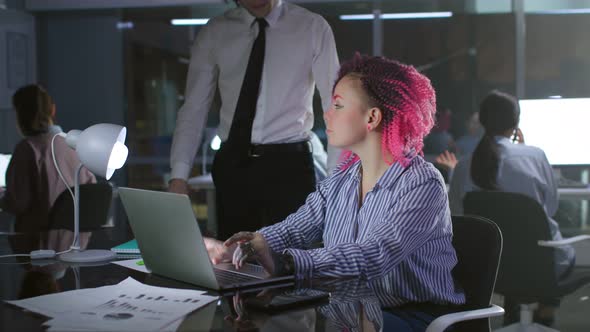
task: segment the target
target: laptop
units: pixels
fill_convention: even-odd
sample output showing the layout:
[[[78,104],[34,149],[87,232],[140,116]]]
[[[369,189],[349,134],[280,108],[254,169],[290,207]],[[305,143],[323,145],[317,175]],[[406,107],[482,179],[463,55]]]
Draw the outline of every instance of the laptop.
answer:
[[[219,291],[232,290],[251,287],[256,287],[267,284],[293,282],[294,276],[270,277],[261,266],[246,263],[239,271],[230,263],[212,264],[207,251],[188,196],[172,193],[120,187],[119,192],[122,201],[144,262],[146,266],[152,273],[195,285]]]

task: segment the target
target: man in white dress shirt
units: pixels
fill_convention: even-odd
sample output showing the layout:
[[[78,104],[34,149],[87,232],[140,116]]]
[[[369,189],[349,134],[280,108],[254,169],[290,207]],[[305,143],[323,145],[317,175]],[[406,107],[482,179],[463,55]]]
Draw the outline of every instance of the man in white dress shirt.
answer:
[[[306,196],[315,189],[315,182],[311,147],[308,141],[313,124],[313,97],[316,84],[320,94],[324,111],[328,110],[331,99],[332,87],[339,65],[332,29],[322,17],[295,5],[279,0],[238,0],[238,6],[211,20],[202,27],[192,48],[184,104],[179,111],[172,145],[171,158],[172,171],[169,191],[179,193],[188,193],[187,181],[215,91],[218,89],[221,99],[219,134],[223,143],[215,158],[212,171],[217,193],[218,238],[225,239],[238,231],[253,230],[282,220],[304,203]],[[333,153],[329,164],[334,165]]]

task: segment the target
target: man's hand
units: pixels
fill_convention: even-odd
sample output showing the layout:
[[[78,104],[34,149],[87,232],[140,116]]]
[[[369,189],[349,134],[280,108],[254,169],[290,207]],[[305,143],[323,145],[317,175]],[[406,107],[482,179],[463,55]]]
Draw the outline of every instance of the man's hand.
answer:
[[[186,180],[175,178],[170,181],[168,191],[174,193],[187,195],[189,194],[189,190],[188,185]]]
[[[453,170],[456,166],[458,162],[456,157],[454,153],[447,151],[445,151],[439,155],[435,158],[435,162],[441,166],[448,170]]]
[[[235,250],[238,245],[226,246],[225,247],[224,243],[218,240],[211,238],[204,237],[205,245],[209,255],[210,259],[213,264],[217,264],[225,262],[231,262]]]

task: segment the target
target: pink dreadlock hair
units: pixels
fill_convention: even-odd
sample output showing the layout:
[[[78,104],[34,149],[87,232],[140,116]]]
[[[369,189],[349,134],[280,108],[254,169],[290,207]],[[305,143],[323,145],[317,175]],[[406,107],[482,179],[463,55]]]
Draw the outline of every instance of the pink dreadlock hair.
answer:
[[[388,164],[392,164],[398,160],[403,167],[409,166],[412,151],[423,156],[423,139],[430,131],[435,124],[436,102],[435,92],[428,78],[420,73],[412,66],[382,57],[362,56],[357,52],[352,59],[342,64],[334,88],[342,78],[349,75],[360,80],[365,94],[368,96],[370,107],[379,107],[383,113],[382,134],[382,153]],[[344,151],[340,158],[343,170],[347,168],[359,159],[352,151]],[[388,153],[393,156],[393,160],[387,160]]]

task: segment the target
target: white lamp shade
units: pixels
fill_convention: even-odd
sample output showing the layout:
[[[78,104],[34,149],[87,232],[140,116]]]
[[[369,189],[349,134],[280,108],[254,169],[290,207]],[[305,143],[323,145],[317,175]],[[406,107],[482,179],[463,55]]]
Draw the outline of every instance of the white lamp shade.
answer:
[[[83,165],[96,175],[109,179],[113,174],[115,170],[121,168],[124,164],[127,158],[128,150],[124,143],[126,135],[126,128],[118,125],[110,124],[96,124],[81,132],[76,130],[72,130],[67,134],[66,141],[68,145],[75,149],[79,158]]]

